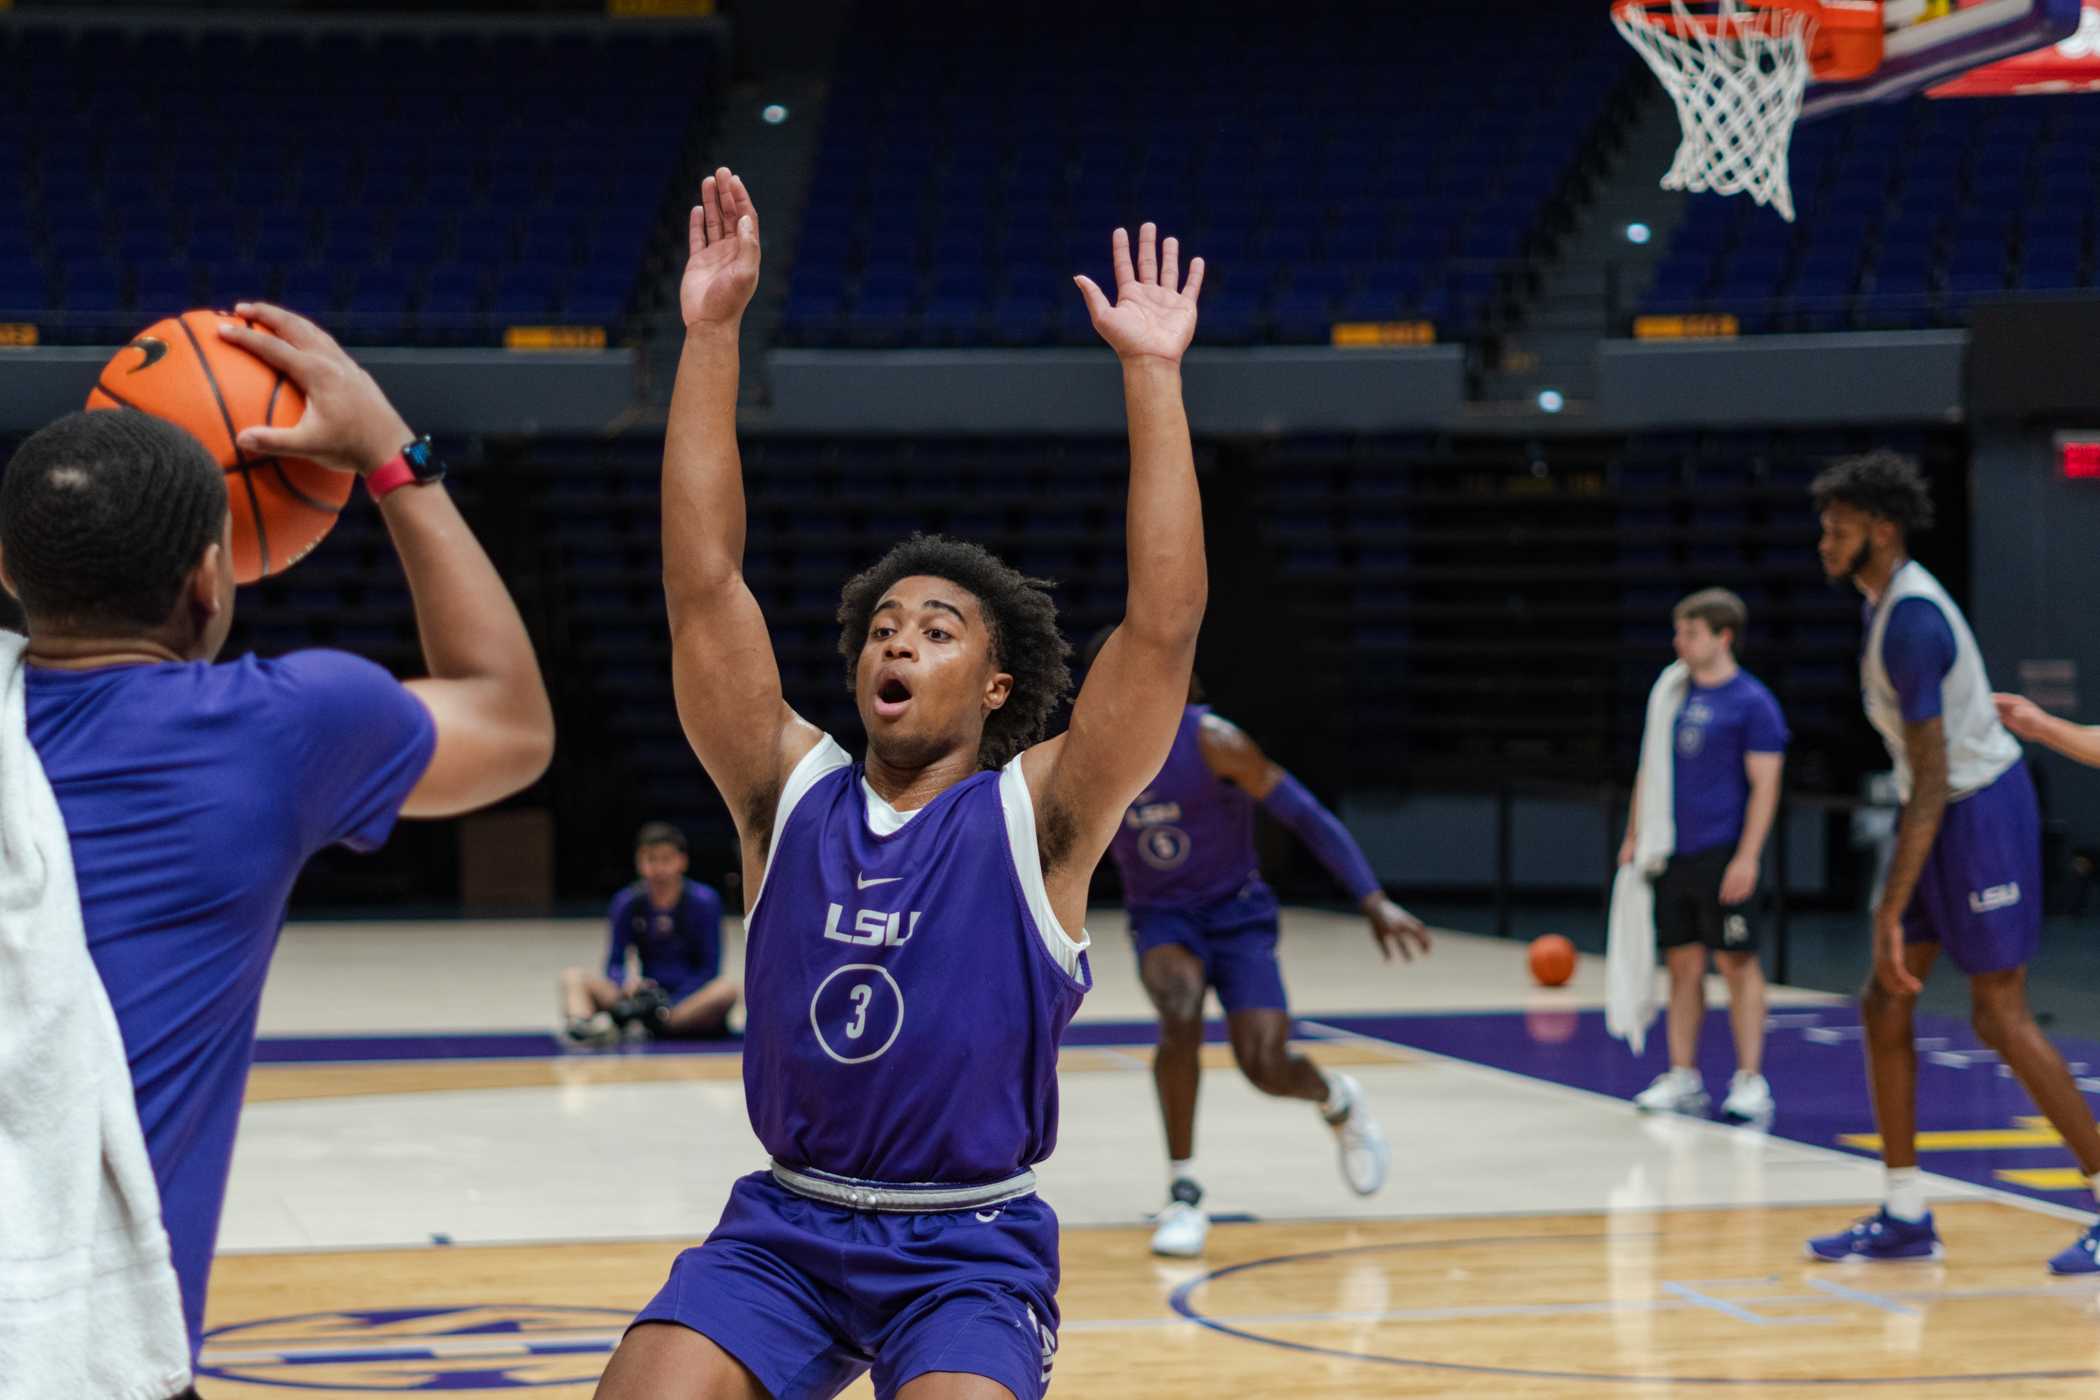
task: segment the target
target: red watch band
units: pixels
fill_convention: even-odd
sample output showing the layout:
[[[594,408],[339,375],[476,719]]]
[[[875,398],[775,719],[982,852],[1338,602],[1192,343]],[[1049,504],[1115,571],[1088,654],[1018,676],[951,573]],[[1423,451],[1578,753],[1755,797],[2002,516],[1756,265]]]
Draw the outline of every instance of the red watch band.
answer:
[[[398,453],[366,477],[365,482],[369,494],[376,503],[399,488],[416,483],[416,478],[402,453]]]

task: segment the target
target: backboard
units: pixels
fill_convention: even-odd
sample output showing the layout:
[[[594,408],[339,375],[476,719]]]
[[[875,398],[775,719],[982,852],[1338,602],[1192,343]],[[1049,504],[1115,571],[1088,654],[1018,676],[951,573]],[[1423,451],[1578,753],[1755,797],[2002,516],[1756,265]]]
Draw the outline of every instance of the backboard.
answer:
[[[1883,6],[1885,42],[1881,68],[1869,77],[1851,81],[1811,83],[1804,97],[1801,116],[1807,120],[1867,103],[1890,101],[1945,83],[1973,70],[2061,43],[2079,33],[2086,0],[1891,0]]]

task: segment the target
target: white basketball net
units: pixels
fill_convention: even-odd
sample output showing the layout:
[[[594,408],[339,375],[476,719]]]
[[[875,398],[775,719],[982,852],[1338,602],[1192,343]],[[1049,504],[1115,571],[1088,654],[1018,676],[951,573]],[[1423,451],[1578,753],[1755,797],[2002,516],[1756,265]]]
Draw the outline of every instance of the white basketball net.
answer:
[[[1734,0],[1720,0],[1718,11],[1697,18],[1682,0],[1669,0],[1677,25],[1639,5],[1617,4],[1611,12],[1615,26],[1655,72],[1677,108],[1684,134],[1673,164],[1661,182],[1663,188],[1728,195],[1748,192],[1759,205],[1770,205],[1787,220],[1795,218],[1788,177],[1788,149],[1810,74],[1810,15],[1798,9],[1753,7]]]

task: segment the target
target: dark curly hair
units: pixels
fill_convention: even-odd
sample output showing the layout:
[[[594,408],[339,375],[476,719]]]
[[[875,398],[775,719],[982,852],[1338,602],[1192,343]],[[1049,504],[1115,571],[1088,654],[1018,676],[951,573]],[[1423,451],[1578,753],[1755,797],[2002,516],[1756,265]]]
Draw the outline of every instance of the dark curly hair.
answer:
[[[859,655],[864,647],[875,608],[897,580],[917,575],[946,579],[973,594],[987,622],[993,664],[1014,678],[1007,703],[987,717],[979,751],[981,768],[998,768],[1044,737],[1049,720],[1073,685],[1067,660],[1072,649],[1059,630],[1055,605],[1048,591],[1055,583],[1024,575],[979,545],[937,535],[915,534],[845,585],[837,617],[841,627],[839,650],[847,662],[846,687],[853,693]]]
[[[1834,503],[1846,504],[1896,524],[1907,535],[1931,528],[1934,512],[1929,487],[1915,459],[1882,449],[1835,461],[1814,479],[1809,490],[1819,513]]]
[[[196,438],[169,422],[132,410],[78,411],[56,420],[21,442],[0,480],[0,545],[11,580],[28,617],[45,626],[152,629],[167,622],[180,596],[184,580],[222,531],[230,504],[220,467]]]

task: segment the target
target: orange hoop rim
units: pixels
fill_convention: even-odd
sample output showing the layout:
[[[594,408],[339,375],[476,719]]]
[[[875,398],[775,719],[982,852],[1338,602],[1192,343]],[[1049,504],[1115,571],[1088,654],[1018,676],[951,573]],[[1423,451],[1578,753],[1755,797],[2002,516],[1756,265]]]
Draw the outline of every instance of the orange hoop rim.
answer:
[[[1882,62],[1884,36],[1881,4],[1866,0],[1738,0],[1734,12],[1681,14],[1671,0],[1615,0],[1611,12],[1623,21],[1686,39],[1695,34],[1716,36],[1749,31],[1778,37],[1805,25],[1811,69],[1819,81],[1844,81],[1866,77],[1876,71]]]
[[[1681,35],[1695,29],[1708,34],[1718,34],[1731,29],[1755,28],[1772,33],[1782,32],[1792,21],[1788,16],[1799,16],[1807,22],[1820,22],[1826,8],[1819,0],[1735,0],[1738,8],[1734,13],[1679,14],[1671,0],[1617,0],[1613,7],[1615,12],[1630,20]]]

